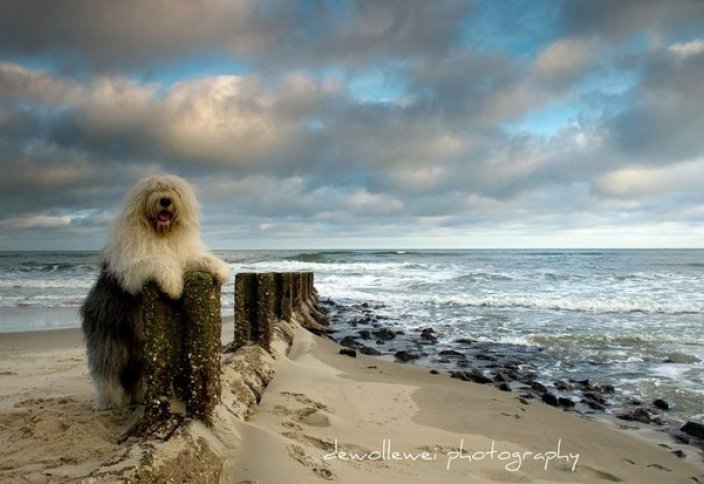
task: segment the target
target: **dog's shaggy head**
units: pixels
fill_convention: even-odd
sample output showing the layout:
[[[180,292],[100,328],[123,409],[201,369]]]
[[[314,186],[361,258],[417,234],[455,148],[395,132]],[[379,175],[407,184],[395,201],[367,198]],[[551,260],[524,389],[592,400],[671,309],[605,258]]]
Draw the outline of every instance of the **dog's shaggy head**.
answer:
[[[128,197],[126,201],[122,216],[122,222],[132,226],[138,226],[159,236],[164,237],[183,230],[197,230],[198,224],[198,202],[190,185],[182,178],[171,175],[147,177],[138,182]]]

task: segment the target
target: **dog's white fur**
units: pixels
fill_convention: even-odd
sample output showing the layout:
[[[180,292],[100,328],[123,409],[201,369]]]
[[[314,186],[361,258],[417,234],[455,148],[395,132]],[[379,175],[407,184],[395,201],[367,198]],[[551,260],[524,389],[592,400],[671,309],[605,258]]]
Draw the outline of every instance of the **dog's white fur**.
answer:
[[[153,279],[168,296],[177,300],[182,294],[184,272],[190,270],[203,271],[212,274],[221,285],[229,279],[229,269],[226,263],[209,252],[201,240],[198,218],[199,206],[193,190],[184,179],[171,175],[147,177],[138,182],[128,197],[121,213],[117,219],[103,255],[109,271],[116,276],[122,288],[134,295],[138,294],[148,280]],[[171,199],[172,220],[167,224],[160,224],[155,217],[161,208],[158,202],[164,197]]]

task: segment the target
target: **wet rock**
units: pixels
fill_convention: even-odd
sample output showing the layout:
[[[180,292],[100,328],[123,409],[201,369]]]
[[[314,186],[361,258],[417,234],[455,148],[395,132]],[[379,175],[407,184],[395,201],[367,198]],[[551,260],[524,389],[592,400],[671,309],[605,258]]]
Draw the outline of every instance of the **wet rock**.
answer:
[[[559,402],[558,398],[553,394],[549,392],[547,392],[542,395],[542,400],[547,404],[553,406],[558,406]]]
[[[397,335],[405,335],[405,332],[401,330],[398,330],[394,333]]]
[[[540,383],[536,381],[531,381],[530,384],[531,388],[536,391],[542,394],[548,393],[547,392],[547,388],[543,385]]]
[[[371,306],[366,302],[360,305],[362,306],[360,307],[364,308],[368,308]]]
[[[584,403],[592,409],[594,410],[598,410],[602,411],[605,410],[605,406],[595,401],[591,400],[583,399],[582,402]]]
[[[581,380],[574,381],[574,383],[575,383],[584,389],[591,389],[591,384],[589,379],[585,379]]]
[[[474,369],[469,372],[465,372],[468,377],[473,382],[481,384],[485,384],[492,383],[492,380],[484,375],[481,371],[482,370]]]
[[[599,391],[602,393],[611,394],[615,393],[615,388],[613,385],[609,384],[605,384],[603,385],[597,386],[596,385],[595,390]]]
[[[354,337],[350,336],[346,336],[338,343],[341,345],[350,348],[355,348],[359,346],[360,344]]]
[[[366,355],[377,356],[381,355],[382,353],[378,350],[377,349],[365,346],[360,346],[358,349],[359,352]]]
[[[471,339],[465,338],[460,338],[455,340],[454,341],[454,342],[459,344],[470,345],[476,342],[476,341]]]
[[[525,405],[529,405],[530,403],[527,399],[523,397],[519,397],[518,399],[520,403],[524,404]]]
[[[427,328],[421,332],[421,338],[426,341],[433,343],[437,342],[438,338],[437,337],[432,330],[432,328]],[[428,332],[427,329],[431,329]]]
[[[366,340],[371,339],[371,334],[369,330],[365,329],[358,332],[359,336],[363,339]]]
[[[475,359],[485,361],[495,361],[498,359],[495,357],[490,355],[486,355],[482,353],[478,353],[480,354],[475,355]]]
[[[654,407],[659,409],[662,410],[669,410],[670,407],[668,402],[666,400],[662,399],[655,399],[652,403]]]
[[[465,355],[457,351],[453,350],[443,350],[438,353],[438,355],[443,357],[452,358],[456,358],[465,359],[466,357]]]
[[[383,329],[376,330],[371,332],[371,334],[379,340],[388,341],[393,339],[396,337],[396,333],[393,331],[387,328],[381,328]]]
[[[498,389],[502,391],[509,392],[513,391],[512,390],[509,384],[505,382],[498,384],[497,387]]]
[[[575,406],[575,402],[572,399],[564,397],[558,397],[558,402],[561,406],[570,408]]]
[[[439,373],[439,371],[434,369],[431,369],[429,373],[434,375],[438,375]]]
[[[629,398],[628,403],[630,405],[637,406],[642,405],[642,403],[639,399],[635,398]]]
[[[680,458],[686,458],[686,453],[681,450],[678,449],[671,452],[673,454],[677,457]]]
[[[406,362],[420,358],[419,357],[419,355],[402,350],[403,351],[398,351],[394,354],[395,358],[403,362]]]
[[[697,422],[692,421],[688,421],[684,426],[680,428],[680,430],[690,436],[701,438],[704,438],[704,424]]]
[[[347,348],[343,348],[339,350],[339,354],[344,355],[351,357],[356,358],[357,354],[357,352],[353,349]]]
[[[616,415],[618,419],[629,421],[635,421],[648,424],[651,422],[651,415],[645,408],[639,408],[632,411],[623,413]]]
[[[569,384],[569,383],[562,380],[555,380],[553,384],[557,390],[565,391],[569,391],[572,390],[572,385]]]
[[[602,394],[598,392],[594,391],[596,392],[583,392],[582,394],[584,398],[598,403],[602,405],[606,404],[606,402]]]

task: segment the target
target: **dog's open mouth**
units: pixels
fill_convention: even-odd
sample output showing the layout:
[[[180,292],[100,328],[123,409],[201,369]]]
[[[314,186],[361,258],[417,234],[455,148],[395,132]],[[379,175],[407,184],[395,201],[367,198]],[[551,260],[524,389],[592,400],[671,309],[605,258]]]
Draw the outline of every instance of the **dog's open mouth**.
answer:
[[[157,215],[158,222],[167,223],[171,221],[173,216],[171,212],[166,210],[162,210]]]

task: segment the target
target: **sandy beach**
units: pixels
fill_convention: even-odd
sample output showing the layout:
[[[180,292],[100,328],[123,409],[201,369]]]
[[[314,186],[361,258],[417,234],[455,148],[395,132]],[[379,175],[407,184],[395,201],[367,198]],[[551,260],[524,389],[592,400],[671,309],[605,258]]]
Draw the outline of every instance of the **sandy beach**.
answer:
[[[276,373],[253,416],[246,421],[218,416],[213,430],[200,426],[195,433],[203,435],[221,459],[220,481],[273,483],[326,481],[351,482],[704,482],[704,467],[697,451],[636,430],[625,431],[535,402],[522,404],[514,394],[429,373],[426,369],[402,365],[360,355],[355,358],[338,354],[339,345],[298,328],[289,354],[276,356]],[[0,380],[0,438],[5,444],[0,451],[0,479],[5,482],[90,482],[91,475],[112,479],[100,471],[129,458],[130,447],[117,442],[131,419],[121,411],[94,412],[91,408],[92,390],[85,363],[80,331],[72,329],[46,332],[6,334],[0,338]],[[689,456],[684,460],[670,453],[679,447]],[[224,326],[223,337],[230,337],[231,320]]]

